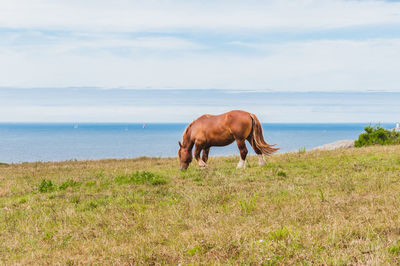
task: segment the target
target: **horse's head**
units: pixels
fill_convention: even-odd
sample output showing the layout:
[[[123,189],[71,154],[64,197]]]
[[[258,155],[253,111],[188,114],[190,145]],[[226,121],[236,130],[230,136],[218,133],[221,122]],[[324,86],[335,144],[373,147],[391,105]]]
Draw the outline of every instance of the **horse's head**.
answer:
[[[191,162],[192,160],[192,152],[186,146],[186,148],[180,143],[182,142],[178,142],[178,143],[180,147],[178,151],[178,159],[180,163],[180,169],[182,170],[186,170]]]

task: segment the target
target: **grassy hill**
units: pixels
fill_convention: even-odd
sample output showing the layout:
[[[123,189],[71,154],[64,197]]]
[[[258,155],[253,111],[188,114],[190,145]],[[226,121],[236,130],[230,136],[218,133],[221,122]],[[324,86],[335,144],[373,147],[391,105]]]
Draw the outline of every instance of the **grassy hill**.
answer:
[[[119,264],[240,263],[288,264],[306,262],[314,264],[400,264],[400,146],[383,146],[324,152],[310,152],[275,155],[269,158],[267,166],[257,167],[257,158],[251,157],[245,170],[234,169],[239,157],[212,157],[207,170],[201,170],[192,164],[186,172],[179,171],[176,159],[143,158],[124,160],[74,161],[51,163],[28,163],[0,166],[0,262],[4,264],[71,264],[84,263]]]

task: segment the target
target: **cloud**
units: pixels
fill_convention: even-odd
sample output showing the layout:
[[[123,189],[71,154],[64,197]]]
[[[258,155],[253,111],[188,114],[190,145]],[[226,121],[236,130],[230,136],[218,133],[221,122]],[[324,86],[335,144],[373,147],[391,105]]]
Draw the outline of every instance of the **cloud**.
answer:
[[[399,91],[400,78],[398,72],[400,65],[400,39],[378,39],[358,41],[338,40],[324,40],[289,42],[272,44],[266,43],[235,43],[226,46],[239,46],[239,51],[215,51],[204,44],[176,38],[166,37],[130,39],[103,39],[99,37],[93,40],[71,40],[19,47],[11,44],[0,46],[0,71],[3,75],[0,86],[19,87],[60,87],[83,86],[141,88],[158,88],[203,89],[207,88],[299,91],[376,90]],[[241,50],[240,46],[251,47],[251,54]]]
[[[81,1],[19,0],[3,0],[0,5],[0,87],[95,87],[203,89],[209,88],[232,89],[301,91],[374,90],[399,91],[400,78],[397,73],[400,66],[400,34],[397,29],[400,24],[400,3],[384,1],[310,0],[288,1],[239,1],[235,0],[199,1],[188,1],[156,0],[138,1],[118,0],[114,1],[96,0]],[[352,35],[364,37],[356,39]]]
[[[400,4],[395,2],[375,1],[359,1],[309,0],[287,1],[265,1],[253,0],[244,2],[236,0],[198,1],[147,0],[143,1],[116,0],[111,2],[104,0],[94,0],[82,1],[74,0],[62,1],[40,0],[2,0],[0,12],[0,27],[9,28],[42,29],[58,29],[85,31],[121,31],[125,32],[146,31],[174,31],[178,30],[195,31],[230,31],[234,32],[246,30],[257,31],[289,29],[325,29],[351,26],[399,22]]]

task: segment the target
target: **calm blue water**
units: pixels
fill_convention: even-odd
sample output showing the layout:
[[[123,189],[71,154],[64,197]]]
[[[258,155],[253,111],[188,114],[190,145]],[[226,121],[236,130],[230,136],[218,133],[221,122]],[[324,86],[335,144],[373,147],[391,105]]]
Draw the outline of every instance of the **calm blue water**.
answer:
[[[26,124],[0,123],[0,162],[10,163],[15,162],[42,161],[55,161],[75,159],[130,158],[142,156],[165,157],[176,156],[179,141],[187,124],[147,124],[145,128],[140,124],[79,124],[76,129],[73,123],[65,124]],[[275,144],[281,148],[280,152],[296,151],[302,147],[309,149],[324,144],[343,139],[356,139],[366,125],[362,124],[263,124],[264,136],[268,143]],[[225,147],[215,147],[211,149],[210,155],[224,155],[239,154],[235,143]],[[395,124],[381,124],[387,128],[393,128]],[[248,144],[250,155],[255,153]]]

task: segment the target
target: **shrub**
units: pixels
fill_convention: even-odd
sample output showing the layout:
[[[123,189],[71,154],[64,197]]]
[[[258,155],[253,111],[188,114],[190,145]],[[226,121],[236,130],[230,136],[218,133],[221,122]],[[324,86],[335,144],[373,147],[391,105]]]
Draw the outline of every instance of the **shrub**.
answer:
[[[39,192],[43,193],[48,192],[54,191],[56,187],[52,182],[53,181],[49,180],[43,179],[41,183],[39,184],[38,188]]]
[[[287,176],[286,172],[282,170],[278,170],[277,172],[277,176],[282,177],[287,177]]]
[[[384,128],[379,125],[373,126],[373,127],[370,125],[364,128],[365,132],[359,135],[359,139],[355,141],[355,147],[369,146],[372,145],[383,145],[400,144],[400,132],[397,132],[393,130],[388,130]]]

